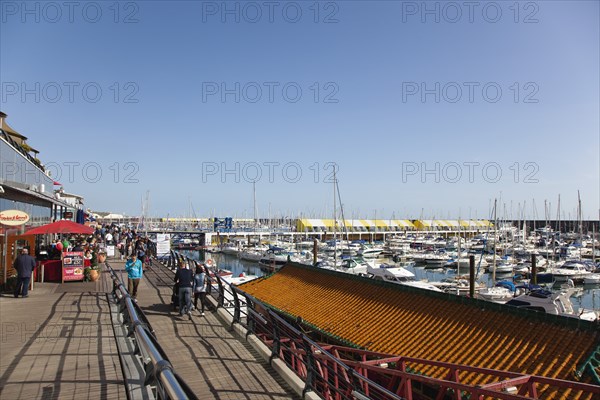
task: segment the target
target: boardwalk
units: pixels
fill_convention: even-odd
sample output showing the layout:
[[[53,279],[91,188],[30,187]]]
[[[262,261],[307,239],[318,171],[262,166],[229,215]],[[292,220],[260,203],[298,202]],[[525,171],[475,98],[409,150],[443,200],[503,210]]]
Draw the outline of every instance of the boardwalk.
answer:
[[[291,399],[298,398],[279,377],[271,367],[246,343],[222,324],[213,312],[206,311],[202,318],[196,310],[191,321],[186,317],[180,318],[170,305],[174,273],[163,267],[154,267],[147,271],[139,287],[138,303],[148,318],[160,343],[176,370],[194,391],[200,399],[274,399]],[[122,263],[112,261],[111,264],[115,270],[122,270]]]
[[[127,399],[110,316],[110,312],[106,294],[110,286],[105,273],[99,282],[58,284],[54,283],[37,284],[27,299],[17,298],[5,293],[0,299],[0,398],[5,399]]]
[[[126,392],[112,325],[108,297],[113,284],[105,271],[98,282],[45,283],[36,285],[28,299],[14,298],[10,293],[0,296],[0,399],[127,399]],[[221,324],[214,313],[207,311],[203,318],[196,313],[193,320],[179,318],[169,305],[170,301],[173,273],[166,269],[147,272],[139,288],[139,304],[147,315],[159,341],[176,370],[201,399],[291,399],[298,398],[250,346]],[[123,262],[109,261],[114,269],[122,272]]]

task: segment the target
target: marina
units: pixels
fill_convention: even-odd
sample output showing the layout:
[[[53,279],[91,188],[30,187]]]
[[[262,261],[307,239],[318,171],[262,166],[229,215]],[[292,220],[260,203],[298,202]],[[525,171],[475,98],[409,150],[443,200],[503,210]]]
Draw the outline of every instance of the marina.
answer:
[[[307,1],[259,2],[226,1],[0,2],[0,400],[600,400],[600,63],[600,0],[478,2],[402,1]]]
[[[411,273],[417,281],[429,283],[442,288],[451,293],[457,293],[457,290],[453,284],[457,277],[462,277],[462,290],[458,289],[458,293],[464,295],[468,294],[468,268],[460,268],[460,275],[456,269],[444,268],[439,267],[434,269],[428,268],[424,265],[411,262],[396,263],[390,258],[381,257],[374,260],[373,266],[389,265],[402,267]],[[234,277],[242,274],[259,277],[273,272],[270,265],[261,265],[256,262],[245,260],[231,254],[209,253],[203,250],[186,250],[181,253],[200,262],[210,258],[218,265],[233,272]],[[571,294],[570,299],[575,310],[584,309],[600,311],[600,283],[577,285]],[[507,273],[498,273],[493,281],[491,272],[483,272],[477,282],[480,288],[490,288],[502,281],[513,281],[514,275],[512,271]],[[549,283],[549,287],[559,289],[564,282],[560,281],[553,284]],[[504,298],[505,302],[516,296],[514,292],[509,296]],[[339,266],[338,270],[343,271],[344,267]]]

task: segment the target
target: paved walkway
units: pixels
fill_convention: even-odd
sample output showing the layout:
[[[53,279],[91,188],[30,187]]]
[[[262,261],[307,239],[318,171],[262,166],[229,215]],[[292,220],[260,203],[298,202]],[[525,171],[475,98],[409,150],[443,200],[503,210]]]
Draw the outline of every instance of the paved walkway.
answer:
[[[127,399],[126,392],[113,329],[107,295],[113,289],[109,273],[103,272],[98,282],[36,283],[28,298],[15,298],[10,294],[0,295],[0,399]],[[215,314],[207,310],[203,318],[196,311],[192,320],[181,318],[172,309],[170,303],[174,273],[165,268],[155,267],[147,272],[139,287],[138,300],[154,329],[159,342],[177,371],[200,399],[238,400],[243,399],[294,399],[298,398],[270,366],[244,341],[222,324]],[[112,267],[126,279],[122,261],[109,261]]]
[[[158,341],[167,354],[175,369],[192,389],[199,399],[237,400],[242,399],[293,399],[298,398],[277,374],[247,343],[221,324],[215,313],[207,311],[203,317],[195,310],[191,321],[186,317],[180,318],[170,305],[174,273],[165,268],[156,266],[146,272],[138,290],[138,303],[148,318],[156,334]],[[114,270],[123,270],[123,262],[109,261]]]
[[[97,282],[43,283],[36,283],[28,298],[15,298],[10,294],[3,294],[0,299],[0,399],[126,399],[125,388],[110,316],[110,310],[106,295],[112,285],[107,273],[103,273]]]

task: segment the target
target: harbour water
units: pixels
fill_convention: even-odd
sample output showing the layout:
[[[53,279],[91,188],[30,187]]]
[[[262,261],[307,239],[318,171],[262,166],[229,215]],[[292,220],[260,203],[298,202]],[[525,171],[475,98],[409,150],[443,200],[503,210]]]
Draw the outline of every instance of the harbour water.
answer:
[[[226,254],[218,253],[208,253],[201,250],[199,251],[182,251],[183,254],[195,260],[203,260],[210,258],[214,260],[219,267],[233,272],[234,276],[238,276],[243,273],[246,275],[252,275],[260,277],[267,273],[261,269],[259,263],[239,259],[238,257]],[[588,309],[600,310],[600,285],[579,285],[575,294],[571,298],[575,310],[583,308]],[[447,278],[452,278],[457,275],[457,271],[452,269],[427,269],[412,262],[398,264],[415,274],[415,277],[420,280],[425,279],[429,281],[440,281]],[[492,276],[487,273],[482,273],[478,281],[485,283],[488,286],[493,286]],[[384,263],[394,263],[390,259],[384,258],[379,258],[375,260],[377,265]],[[497,274],[496,281],[507,279],[511,280],[512,274],[503,275]],[[459,274],[468,276],[468,270],[462,268]]]

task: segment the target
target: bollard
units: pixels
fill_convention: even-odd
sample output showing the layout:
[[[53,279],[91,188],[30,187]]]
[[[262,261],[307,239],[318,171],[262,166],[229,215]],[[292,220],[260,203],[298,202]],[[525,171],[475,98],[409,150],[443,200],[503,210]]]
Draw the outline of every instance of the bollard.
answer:
[[[470,255],[469,258],[470,271],[469,282],[469,294],[471,298],[475,298],[475,257],[472,255]]]
[[[535,254],[531,254],[531,283],[535,285],[537,284],[537,271],[536,260],[536,256]]]

